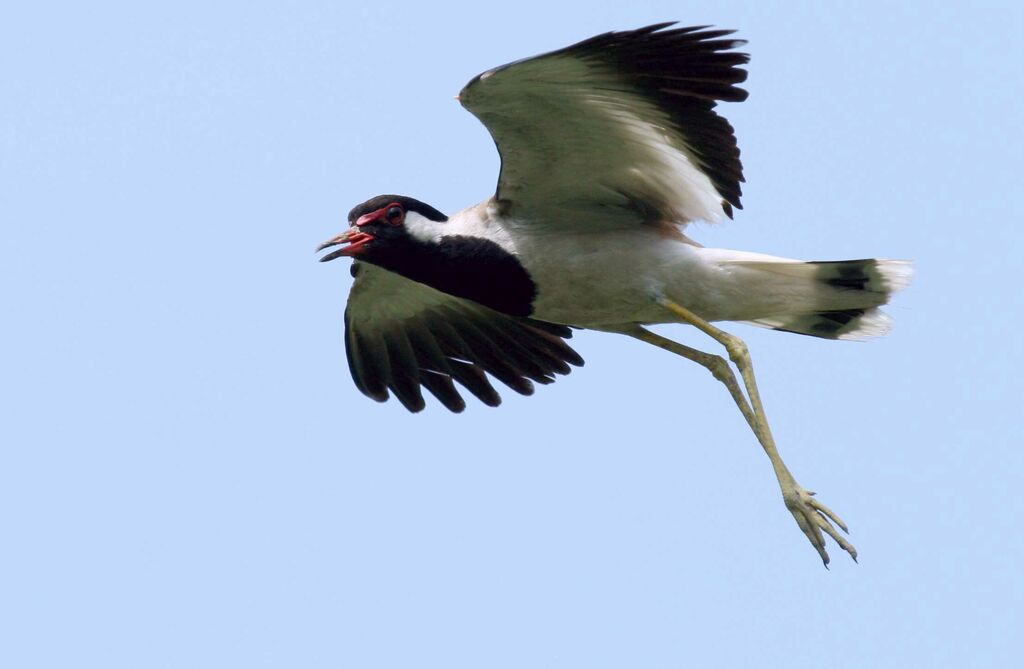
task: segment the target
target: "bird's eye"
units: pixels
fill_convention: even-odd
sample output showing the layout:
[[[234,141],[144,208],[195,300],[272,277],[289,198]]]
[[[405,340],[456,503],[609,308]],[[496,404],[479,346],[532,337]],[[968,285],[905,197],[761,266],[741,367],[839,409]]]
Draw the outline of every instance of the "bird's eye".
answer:
[[[404,216],[404,210],[399,206],[395,205],[388,208],[385,215],[388,221],[393,224],[397,224],[401,222]]]

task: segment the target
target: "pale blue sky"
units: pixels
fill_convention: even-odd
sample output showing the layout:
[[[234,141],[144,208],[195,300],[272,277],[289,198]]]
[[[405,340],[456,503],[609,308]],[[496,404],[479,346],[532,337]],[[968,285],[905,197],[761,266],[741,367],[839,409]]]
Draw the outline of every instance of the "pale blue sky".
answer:
[[[1021,408],[1024,115],[1021,111],[1024,15],[1018,3],[965,8],[927,4],[713,2],[399,4],[391,3],[103,5],[10,5],[0,21],[0,202],[4,317],[0,410],[0,667],[511,667],[999,667],[1018,662],[1024,618]],[[748,102],[723,107],[738,132],[747,176],[743,210],[728,225],[690,229],[702,243],[811,259],[912,258],[916,282],[890,306],[896,329],[871,344],[840,343],[734,326],[750,345],[779,447],[798,479],[844,516],[863,559],[856,565],[832,546],[833,568],[826,572],[782,505],[768,462],[722,388],[701,368],[626,338],[583,332],[574,341],[588,366],[525,399],[508,392],[499,410],[476,404],[457,417],[432,404],[419,416],[360,396],[349,379],[340,332],[349,276],[344,261],[320,266],[312,248],[341,229],[349,207],[379,192],[407,193],[450,213],[491,193],[499,161],[484,128],[451,98],[470,77],[487,68],[604,32],[670,19],[739,29],[751,55]],[[690,344],[714,348],[696,333],[677,326],[666,331]]]

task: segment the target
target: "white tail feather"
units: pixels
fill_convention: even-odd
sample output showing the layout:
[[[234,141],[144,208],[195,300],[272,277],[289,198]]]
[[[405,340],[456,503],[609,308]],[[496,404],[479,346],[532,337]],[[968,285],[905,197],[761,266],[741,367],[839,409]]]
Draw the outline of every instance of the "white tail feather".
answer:
[[[866,339],[883,335],[890,330],[890,318],[877,307],[888,302],[891,294],[906,287],[911,280],[912,266],[909,261],[868,259],[843,261],[826,261],[806,262],[748,253],[707,249],[715,255],[714,261],[733,276],[744,296],[738,303],[739,311],[723,320],[738,320],[764,327],[831,339]]]

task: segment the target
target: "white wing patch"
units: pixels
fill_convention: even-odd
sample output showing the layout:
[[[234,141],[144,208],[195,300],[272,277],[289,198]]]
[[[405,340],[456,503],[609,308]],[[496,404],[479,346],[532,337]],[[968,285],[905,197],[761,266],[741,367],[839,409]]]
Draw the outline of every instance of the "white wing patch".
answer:
[[[496,195],[501,217],[516,219],[531,227],[567,230],[622,228],[642,223],[686,223],[693,220],[720,222],[739,204],[742,169],[731,126],[712,110],[718,100],[742,100],[747,93],[733,86],[747,75],[736,66],[746,62],[746,55],[727,52],[740,42],[716,40],[727,32],[692,29],[658,32],[659,25],[637,31],[606,34],[561,50],[491,70],[471,81],[460,93],[459,101],[485,124],[498,147],[502,163]]]
[[[591,97],[586,101],[594,108],[596,113],[612,119],[621,130],[626,146],[635,146],[638,150],[623,157],[624,172],[620,175],[622,185],[631,193],[662,201],[676,212],[675,220],[679,222],[695,220],[718,222],[725,216],[721,196],[710,179],[700,168],[696,159],[684,146],[673,141],[672,133],[665,128],[670,122],[658,109],[630,96],[622,95],[617,97]],[[662,116],[662,126],[657,125],[646,119],[656,119]],[[642,108],[644,117],[630,110]]]

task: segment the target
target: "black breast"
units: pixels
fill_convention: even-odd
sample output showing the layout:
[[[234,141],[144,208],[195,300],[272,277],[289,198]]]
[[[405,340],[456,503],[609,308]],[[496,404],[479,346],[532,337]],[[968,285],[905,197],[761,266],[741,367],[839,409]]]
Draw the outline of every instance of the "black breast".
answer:
[[[516,257],[492,241],[471,236],[450,236],[441,238],[439,243],[418,243],[413,245],[399,258],[394,259],[395,265],[388,268],[416,281],[429,285],[448,294],[469,299],[504,313],[519,316],[529,316],[532,312],[532,305],[537,293],[536,285]]]

